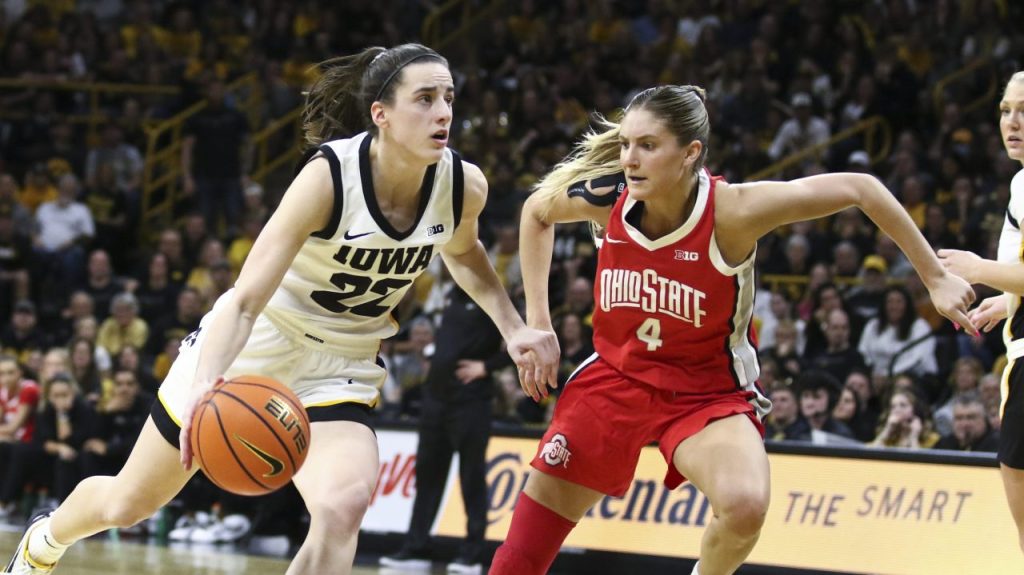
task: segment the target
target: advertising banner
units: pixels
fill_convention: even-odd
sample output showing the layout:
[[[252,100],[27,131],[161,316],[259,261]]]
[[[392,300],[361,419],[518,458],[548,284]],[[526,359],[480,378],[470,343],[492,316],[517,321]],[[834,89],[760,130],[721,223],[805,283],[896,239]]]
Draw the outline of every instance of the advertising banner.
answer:
[[[374,532],[389,532],[404,533],[408,529],[415,492],[415,463],[418,438],[416,432],[402,431],[377,430],[380,453],[380,467],[376,487],[371,497],[371,502],[361,526],[362,530]]]
[[[1016,531],[1006,506],[999,474],[995,468],[797,455],[770,454],[772,473],[772,502],[762,536],[749,562],[788,567],[866,573],[918,575],[922,573],[960,575],[968,573],[1007,574],[1024,572],[1024,561],[1016,544]],[[565,546],[628,553],[696,558],[702,533],[713,514],[708,500],[689,483],[671,492],[662,485],[666,464],[655,447],[644,448],[634,481],[624,498],[603,498],[569,536]],[[536,439],[492,437],[488,454],[488,476],[490,502],[488,539],[502,540],[508,528],[516,498],[523,486],[539,444]],[[450,481],[447,497],[436,525],[437,534],[459,538],[465,534],[465,521],[458,481]]]

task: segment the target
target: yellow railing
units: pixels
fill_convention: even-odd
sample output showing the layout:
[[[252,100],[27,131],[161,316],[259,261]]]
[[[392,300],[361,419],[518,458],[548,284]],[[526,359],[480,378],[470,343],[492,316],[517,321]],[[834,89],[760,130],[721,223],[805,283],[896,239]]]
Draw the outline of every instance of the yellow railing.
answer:
[[[280,168],[296,161],[301,153],[303,144],[303,135],[301,127],[303,106],[299,106],[269,124],[251,137],[255,151],[255,159],[251,177],[254,181],[264,182],[268,176]],[[289,129],[293,129],[293,134],[282,134],[290,137],[290,144],[275,157],[270,156],[270,146],[274,141],[275,136],[284,132]]]
[[[995,65],[989,57],[982,57],[974,60],[963,67],[951,73],[937,81],[932,91],[932,96],[934,112],[937,116],[941,116],[948,90],[951,86],[964,80],[971,81],[978,77],[976,73],[984,74],[988,82],[985,92],[980,96],[961,106],[961,113],[966,114],[986,105],[991,105],[999,87]]]
[[[421,31],[421,35],[426,45],[440,52],[448,45],[461,38],[472,29],[478,23],[487,18],[500,7],[504,5],[504,0],[492,0],[476,10],[470,0],[449,0],[431,11],[424,20]],[[457,27],[453,30],[443,30],[443,21],[455,14],[456,10],[461,10]]]
[[[97,141],[99,125],[112,117],[101,104],[101,97],[111,95],[146,96],[173,96],[180,93],[180,88],[175,86],[103,83],[70,82],[66,81],[0,78],[0,89],[18,91],[37,90],[85,93],[88,98],[88,106],[85,113],[65,115],[62,117],[71,123],[88,125],[88,141],[93,142]],[[23,119],[32,115],[29,110],[6,110],[0,110],[0,119]]]
[[[887,121],[881,116],[873,116],[854,125],[832,136],[828,141],[809,147],[790,155],[775,163],[757,172],[746,176],[746,181],[753,181],[777,177],[786,170],[818,156],[836,143],[858,135],[863,135],[864,140],[863,149],[868,153],[870,162],[874,163],[889,156],[892,140],[891,129]]]
[[[759,278],[761,283],[767,287],[771,292],[785,291],[789,293],[803,294],[806,290],[807,286],[810,282],[810,277],[805,275],[764,274]],[[841,288],[847,288],[853,286],[857,286],[862,284],[861,278],[854,276],[835,276],[829,281]],[[890,285],[895,284],[903,285],[905,283],[903,279],[897,279],[887,278],[886,283]]]
[[[170,222],[180,194],[182,132],[187,121],[206,107],[206,101],[202,100],[148,130],[142,181],[142,202],[140,234],[143,241]],[[257,73],[250,73],[226,85],[226,92],[235,98],[237,108],[249,118],[251,123],[258,118],[262,100],[261,87]]]

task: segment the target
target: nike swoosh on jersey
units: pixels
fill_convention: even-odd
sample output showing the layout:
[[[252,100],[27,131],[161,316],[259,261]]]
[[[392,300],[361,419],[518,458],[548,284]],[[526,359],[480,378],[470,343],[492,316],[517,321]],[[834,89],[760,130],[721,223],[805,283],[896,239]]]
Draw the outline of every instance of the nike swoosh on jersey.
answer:
[[[265,478],[273,477],[281,473],[284,469],[284,464],[278,459],[257,447],[235,433],[235,438],[254,454],[269,465],[271,468],[270,472],[263,475]]]
[[[350,235],[350,231],[346,231],[343,236],[345,240],[352,240],[369,235],[370,235],[376,232],[371,231],[359,234]]]
[[[608,236],[606,236],[602,239],[610,243],[620,244],[627,243],[627,241],[625,240],[617,240],[612,238]]]

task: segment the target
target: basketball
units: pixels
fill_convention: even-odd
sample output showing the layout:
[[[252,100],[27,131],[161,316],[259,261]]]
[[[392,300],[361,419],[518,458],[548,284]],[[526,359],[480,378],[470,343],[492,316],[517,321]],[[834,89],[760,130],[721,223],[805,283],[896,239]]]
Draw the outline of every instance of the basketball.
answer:
[[[192,423],[192,450],[197,463],[211,481],[221,488],[239,495],[263,495],[286,485],[301,467],[307,454],[310,437],[310,422],[303,406],[292,391],[275,379],[254,375],[243,375],[218,384],[203,397],[195,412]]]

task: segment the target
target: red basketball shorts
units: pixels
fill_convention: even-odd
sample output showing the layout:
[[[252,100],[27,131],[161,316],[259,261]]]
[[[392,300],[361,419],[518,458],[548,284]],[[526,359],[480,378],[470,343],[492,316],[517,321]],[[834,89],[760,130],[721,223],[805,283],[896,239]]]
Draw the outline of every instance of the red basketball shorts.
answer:
[[[686,481],[672,463],[673,453],[679,444],[714,421],[736,414],[746,414],[763,436],[764,428],[751,401],[756,394],[745,391],[705,394],[686,394],[658,389],[625,377],[599,357],[591,363],[583,365],[566,386],[558,400],[552,421],[540,444],[532,465],[537,470],[612,496],[621,497],[626,493],[633,478],[642,447],[656,441],[668,467],[664,481],[667,488],[673,489]]]

